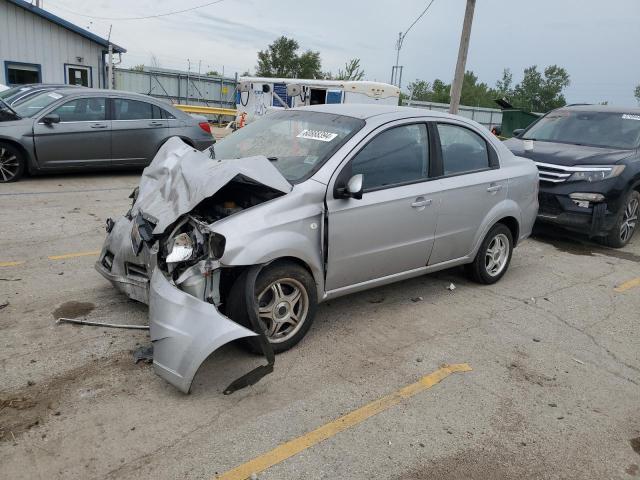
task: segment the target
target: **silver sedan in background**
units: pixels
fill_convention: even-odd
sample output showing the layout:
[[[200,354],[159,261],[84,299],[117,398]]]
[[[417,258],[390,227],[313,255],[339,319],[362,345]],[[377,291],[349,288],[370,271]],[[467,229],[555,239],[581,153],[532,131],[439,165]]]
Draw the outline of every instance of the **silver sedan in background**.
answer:
[[[140,168],[149,164],[159,149],[170,137],[177,136],[190,146],[200,150],[206,149],[214,142],[208,122],[203,118],[195,118],[166,103],[148,96],[120,91],[68,87],[41,92],[11,106],[0,99],[0,183],[18,180],[25,172],[40,173],[79,170],[135,167]]]
[[[514,246],[529,235],[537,213],[538,173],[533,162],[513,155],[493,134],[473,121],[444,113],[391,106],[341,104],[308,107],[273,113],[235,132],[205,152],[196,152],[175,138],[166,143],[143,175],[130,211],[107,225],[108,235],[95,268],[130,297],[149,304],[155,372],[186,393],[200,364],[221,345],[242,337],[254,351],[282,352],[296,345],[308,331],[321,301],[464,264],[472,278],[483,284],[496,283],[507,271]]]

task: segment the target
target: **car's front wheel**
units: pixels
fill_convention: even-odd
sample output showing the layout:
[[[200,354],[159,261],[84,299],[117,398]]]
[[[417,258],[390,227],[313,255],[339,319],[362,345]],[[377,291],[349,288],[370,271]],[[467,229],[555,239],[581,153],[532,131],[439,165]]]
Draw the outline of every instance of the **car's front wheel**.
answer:
[[[638,219],[638,215],[640,210],[640,193],[636,191],[631,191],[627,197],[624,205],[619,213],[614,226],[608,236],[604,238],[604,242],[608,247],[619,248],[624,247],[631,239],[635,232]]]
[[[298,343],[306,334],[314,320],[317,304],[317,293],[314,279],[306,269],[294,262],[280,261],[266,266],[257,277],[255,285],[255,299],[257,304],[259,318],[265,329],[266,336],[276,354],[285,351]],[[235,282],[229,294],[227,309],[227,314],[235,321],[251,328],[245,303],[246,274],[241,274]],[[251,350],[259,354],[262,350],[256,337],[248,337],[245,342]]]
[[[14,182],[20,179],[24,173],[25,167],[25,162],[24,157],[20,151],[17,148],[10,144],[0,142],[0,183]]]
[[[488,284],[492,284],[498,281],[506,272],[510,263],[513,249],[513,240],[511,232],[509,228],[503,224],[499,223],[492,227],[485,237],[481,245],[473,262],[468,266],[468,270],[472,278],[479,283]]]

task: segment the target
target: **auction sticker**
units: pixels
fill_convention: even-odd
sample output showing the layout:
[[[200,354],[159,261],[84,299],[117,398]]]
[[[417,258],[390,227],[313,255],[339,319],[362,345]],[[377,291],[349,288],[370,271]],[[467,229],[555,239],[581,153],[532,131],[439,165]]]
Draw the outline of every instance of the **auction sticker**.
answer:
[[[331,141],[338,136],[336,135],[338,134],[319,130],[313,130],[305,129],[297,135],[297,138],[303,138],[327,142]]]
[[[622,119],[633,120],[640,121],[640,115],[628,114],[623,114],[622,117]]]

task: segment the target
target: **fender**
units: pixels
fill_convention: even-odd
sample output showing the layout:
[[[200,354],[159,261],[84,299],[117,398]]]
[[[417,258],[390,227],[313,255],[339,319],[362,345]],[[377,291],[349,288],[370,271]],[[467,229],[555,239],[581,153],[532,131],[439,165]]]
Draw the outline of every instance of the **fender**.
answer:
[[[474,241],[474,247],[468,258],[474,259],[480,247],[482,242],[490,229],[503,218],[507,217],[511,217],[515,218],[519,226],[522,225],[520,208],[516,202],[508,198],[493,207],[486,216],[481,226],[476,233]],[[514,239],[514,244],[517,244],[518,239]]]

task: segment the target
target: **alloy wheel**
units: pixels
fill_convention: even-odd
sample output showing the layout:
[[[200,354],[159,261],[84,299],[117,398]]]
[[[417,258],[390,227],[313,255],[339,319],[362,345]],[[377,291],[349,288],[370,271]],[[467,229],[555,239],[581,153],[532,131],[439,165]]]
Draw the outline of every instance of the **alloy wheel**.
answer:
[[[620,240],[625,243],[629,241],[634,232],[636,224],[638,217],[638,212],[639,204],[638,199],[634,197],[628,203],[626,207],[624,212],[619,234],[620,234]]]
[[[3,182],[11,181],[18,173],[20,168],[19,160],[15,154],[11,151],[3,147],[0,147],[0,176]]]
[[[509,255],[509,241],[506,235],[500,233],[491,240],[487,248],[485,255],[485,268],[488,275],[494,277],[500,274],[506,266]]]
[[[283,342],[295,335],[306,319],[309,309],[309,299],[305,288],[300,282],[292,278],[283,278],[273,282],[258,295],[258,311],[260,319],[265,323],[266,335],[271,343],[278,343]]]

